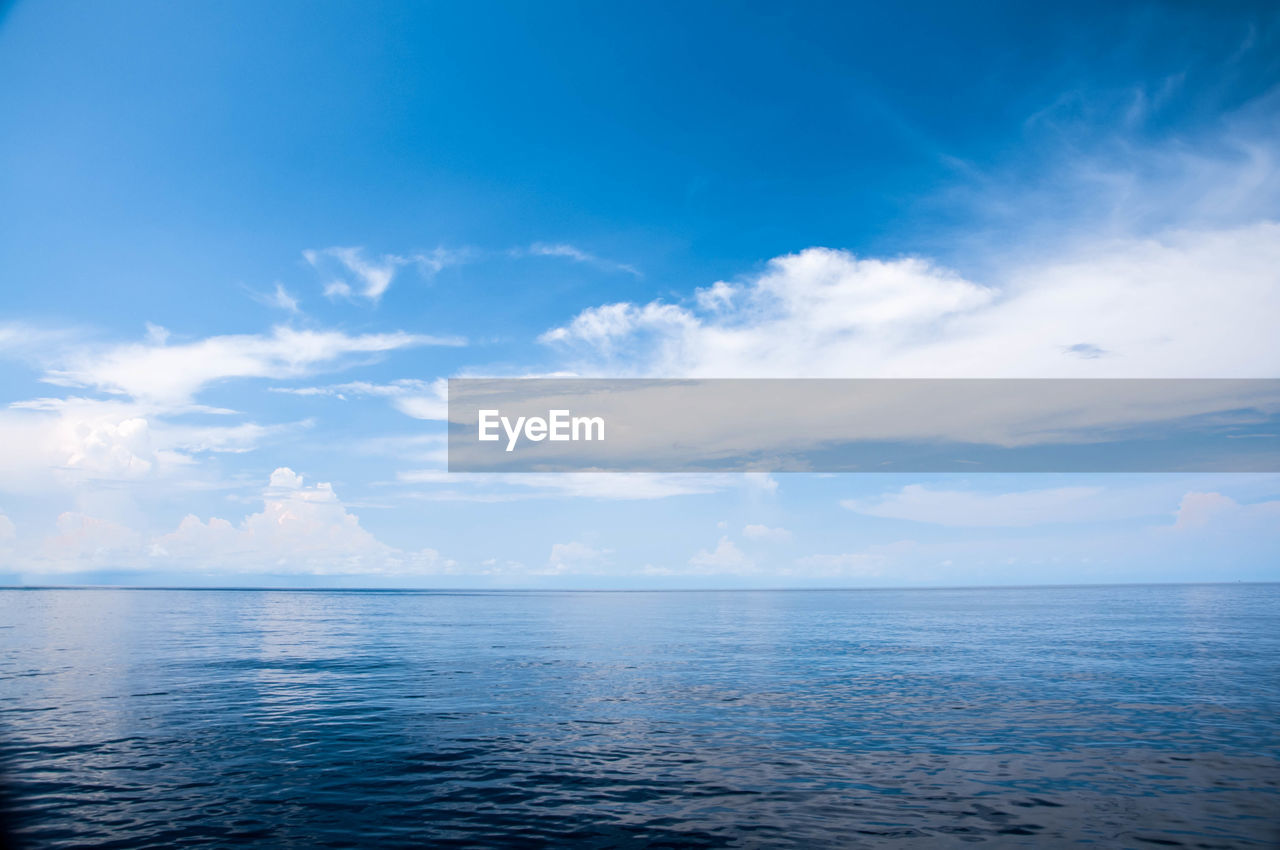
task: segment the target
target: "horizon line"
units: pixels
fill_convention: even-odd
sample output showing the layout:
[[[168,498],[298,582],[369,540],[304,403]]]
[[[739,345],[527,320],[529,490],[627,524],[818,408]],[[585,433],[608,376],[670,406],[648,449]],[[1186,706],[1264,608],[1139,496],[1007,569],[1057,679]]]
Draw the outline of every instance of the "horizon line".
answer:
[[[1280,580],[1239,580],[1229,581],[1114,582],[1070,584],[1017,584],[856,587],[834,586],[792,587],[698,587],[684,588],[662,587],[649,588],[535,587],[518,588],[444,587],[429,588],[397,587],[308,587],[229,585],[202,586],[162,585],[110,585],[106,584],[68,585],[0,585],[0,591],[82,590],[247,592],[364,593],[476,594],[483,593],[670,593],[771,592],[861,592],[969,590],[1084,589],[1095,589],[1133,587],[1201,587],[1248,585],[1278,585]]]

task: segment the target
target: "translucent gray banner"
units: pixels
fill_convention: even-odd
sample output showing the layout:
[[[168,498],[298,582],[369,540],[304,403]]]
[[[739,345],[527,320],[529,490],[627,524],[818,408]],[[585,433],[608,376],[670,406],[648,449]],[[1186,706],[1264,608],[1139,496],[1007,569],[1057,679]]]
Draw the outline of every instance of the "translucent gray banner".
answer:
[[[448,385],[448,465],[450,472],[717,471],[900,472],[1049,472],[1280,471],[1280,380],[888,379],[451,379]]]

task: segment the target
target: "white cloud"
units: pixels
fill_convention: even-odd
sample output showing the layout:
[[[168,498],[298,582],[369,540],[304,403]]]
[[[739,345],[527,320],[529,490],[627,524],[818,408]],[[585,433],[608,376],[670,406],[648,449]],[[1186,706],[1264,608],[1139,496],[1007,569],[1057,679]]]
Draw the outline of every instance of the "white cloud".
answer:
[[[780,542],[788,542],[793,538],[790,531],[784,528],[772,528],[764,525],[748,524],[743,528],[743,536],[748,539],[779,543]]]
[[[144,458],[151,453],[148,424],[144,418],[133,417],[116,422],[104,421],[93,422],[82,420],[75,424],[74,433],[64,425],[64,436],[67,449],[66,465],[71,468],[86,470],[115,478],[131,478],[143,476],[151,470],[153,462]]]
[[[833,554],[816,554],[797,559],[794,567],[782,570],[782,575],[810,578],[864,578],[881,576],[890,560],[883,552],[869,552]]]
[[[402,413],[415,419],[437,421],[447,421],[447,379],[428,381],[414,379],[402,379],[386,384],[377,384],[360,381],[324,386],[290,388],[274,386],[271,391],[306,396],[330,396],[345,400],[349,397],[387,397],[393,406]]]
[[[53,384],[90,388],[123,395],[155,405],[178,407],[188,404],[196,393],[211,383],[229,378],[284,378],[304,376],[321,367],[339,366],[344,357],[356,354],[378,354],[409,347],[427,345],[462,345],[461,339],[410,334],[402,332],[350,335],[337,331],[299,330],[279,325],[268,335],[238,335],[216,336],[181,344],[167,344],[163,341],[121,344],[93,349],[83,349],[55,357],[56,367],[48,370],[44,379]]]
[[[401,483],[438,485],[439,489],[419,493],[420,498],[472,501],[509,501],[536,498],[580,498],[604,500],[646,500],[711,493],[741,488],[768,492],[776,487],[776,480],[765,474],[621,473],[597,472],[562,473],[450,473],[441,469],[406,470],[396,477]]]
[[[697,568],[699,573],[743,573],[755,571],[755,564],[726,536],[722,536],[713,550],[700,550],[688,560],[690,565]]]
[[[55,330],[45,329],[18,322],[0,323],[0,353],[15,354],[31,358],[37,353],[52,347],[58,347],[77,337],[77,333],[69,329]]]
[[[1076,89],[1065,93],[1027,120],[1023,152],[1001,157],[994,169],[955,161],[964,177],[960,185],[938,192],[926,206],[963,211],[968,224],[959,237],[978,255],[1016,241],[1027,247],[1084,234],[1091,238],[1145,236],[1173,228],[1224,229],[1274,216],[1280,195],[1280,171],[1276,141],[1280,120],[1280,89],[1274,88],[1193,131],[1189,126],[1172,136],[1144,124],[1181,82],[1181,74],[1154,82],[1154,87],[1132,86],[1105,91]]]
[[[557,543],[552,546],[548,562],[548,572],[555,574],[580,573],[600,566],[611,551],[606,549],[599,549],[578,541],[573,541],[566,543]]]
[[[534,256],[551,257],[558,257],[581,263],[592,265],[602,269],[626,273],[638,278],[642,277],[642,273],[634,266],[602,258],[569,244],[561,243],[547,243],[537,242],[529,246],[527,253]]]
[[[302,477],[289,468],[277,468],[271,475],[260,512],[249,515],[238,526],[214,516],[205,522],[189,514],[174,531],[154,539],[148,549],[152,564],[230,572],[339,574],[377,573],[384,574],[429,573],[448,566],[433,549],[407,553],[380,542],[360,525],[359,519],[344,506],[329,483],[306,486]]]
[[[41,406],[0,411],[0,491],[28,494],[75,484],[89,479],[123,481],[153,476],[167,458],[157,447],[148,421],[135,406],[123,403],[76,399],[59,400],[51,399]]]
[[[268,487],[272,490],[300,490],[303,485],[303,477],[285,466],[274,470],[270,476]]]
[[[377,303],[387,291],[400,268],[414,264],[426,275],[434,274],[447,267],[467,262],[471,255],[470,250],[439,247],[431,251],[405,255],[386,254],[374,259],[367,259],[361,247],[331,247],[323,249],[308,249],[303,252],[304,259],[314,268],[323,273],[336,273],[341,276],[332,278],[325,286],[324,295],[331,297],[349,297],[354,293]]]
[[[532,574],[523,562],[512,560],[500,560],[496,558],[489,558],[483,560],[475,574],[490,577],[526,576]]]
[[[840,505],[862,515],[932,524],[956,528],[1018,528],[1067,523],[1102,523],[1168,516],[1170,508],[1181,501],[1177,522],[1179,528],[1205,527],[1216,517],[1245,519],[1267,515],[1279,503],[1266,501],[1246,506],[1216,492],[1186,491],[1186,477],[1144,476],[1140,482],[1115,485],[1083,485],[1005,492],[986,490],[939,489],[917,483],[871,498],[842,500]],[[1191,477],[1200,486],[1216,486],[1219,481],[1238,488],[1248,483],[1249,478],[1231,474],[1208,476],[1202,474]],[[1253,491],[1259,494],[1273,492],[1274,484],[1271,476],[1255,477]]]
[[[159,421],[152,430],[153,440],[159,451],[171,450],[183,454],[205,452],[238,454],[256,450],[265,443],[308,429],[314,424],[310,419],[297,422],[292,422],[264,425],[253,422],[246,422],[233,425],[182,425]]]
[[[272,292],[266,293],[251,292],[251,297],[256,301],[267,306],[295,314],[299,312],[299,304],[298,299],[287,291],[281,283],[277,282]],[[159,341],[163,343],[163,339]]]
[[[140,550],[143,538],[138,532],[116,523],[75,512],[64,512],[57,517],[57,532],[42,541],[37,559],[44,571],[57,572],[89,569],[97,567],[116,567]]]
[[[1166,232],[1160,238],[1110,240],[1055,259],[1008,267],[996,285],[978,284],[922,259],[867,260],[843,251],[815,248],[771,260],[761,275],[697,291],[690,305],[614,303],[584,310],[568,324],[546,332],[540,339],[575,358],[579,373],[695,377],[1271,377],[1280,367],[1280,340],[1269,317],[1280,314],[1280,224],[1263,222],[1234,229]]]
[[[417,432],[409,434],[388,435],[363,438],[343,443],[359,455],[371,455],[393,458],[401,462],[409,462],[434,465],[436,472],[442,472],[447,463],[447,435],[443,433],[424,433]]]
[[[1176,513],[1175,528],[1182,530],[1199,530],[1236,531],[1256,533],[1260,529],[1269,529],[1273,534],[1280,529],[1280,501],[1275,500],[1244,504],[1217,492],[1193,492],[1185,494]]]
[[[130,402],[72,397],[63,399],[45,398],[16,403],[0,413],[0,491],[27,494],[70,488],[94,482],[166,482],[170,485],[192,485],[195,477],[209,474],[192,466],[200,453],[246,453],[277,439],[310,427],[310,421],[264,425],[253,422],[201,424],[170,421],[149,405]]]
[[[43,538],[34,538],[25,546],[9,546],[4,533],[13,526],[0,514],[0,542],[7,550],[8,567],[25,574],[84,572],[98,569],[131,570],[199,571],[214,574],[351,574],[422,575],[453,571],[457,565],[432,549],[404,550],[387,545],[365,530],[327,482],[308,486],[301,475],[283,466],[274,471],[262,493],[262,509],[236,523],[216,516],[205,520],[188,514],[173,531],[153,536],[99,516],[76,511],[63,512],[57,519],[56,532]]]
[[[1077,486],[1014,492],[991,492],[932,489],[924,485],[914,484],[872,500],[842,500],[841,506],[864,515],[958,527],[1022,527],[1055,522],[1094,521],[1132,514],[1126,511],[1117,511],[1117,500],[1104,498],[1104,488],[1096,486]]]
[[[15,348],[21,348],[29,346],[31,337],[31,330],[22,325],[6,324],[0,324],[0,351]]]
[[[308,250],[303,252],[304,257],[313,267],[320,268],[325,258],[332,258],[348,273],[360,282],[359,294],[374,301],[378,301],[390,285],[398,268],[406,263],[408,259],[389,254],[377,260],[366,260],[361,249],[357,247],[333,247],[321,250]],[[343,281],[334,281],[327,284],[325,295],[351,294],[351,287]]]

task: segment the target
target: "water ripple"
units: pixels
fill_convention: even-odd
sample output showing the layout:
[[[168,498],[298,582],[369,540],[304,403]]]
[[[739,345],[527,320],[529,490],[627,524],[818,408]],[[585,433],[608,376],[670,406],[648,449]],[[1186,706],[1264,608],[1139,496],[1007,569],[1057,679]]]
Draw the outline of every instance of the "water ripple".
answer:
[[[0,591],[0,619],[13,624],[0,653],[0,757],[18,837],[34,847],[416,846],[771,847],[955,845],[1257,847],[1280,845],[1280,590],[1273,585],[850,593],[449,594],[120,591]]]

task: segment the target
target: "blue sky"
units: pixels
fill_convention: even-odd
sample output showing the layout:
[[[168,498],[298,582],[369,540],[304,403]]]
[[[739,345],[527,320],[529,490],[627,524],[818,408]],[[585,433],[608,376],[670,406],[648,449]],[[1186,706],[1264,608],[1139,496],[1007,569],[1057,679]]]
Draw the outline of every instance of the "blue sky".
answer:
[[[443,472],[440,379],[460,375],[1063,377],[1280,377],[1280,92],[1280,17],[1270,4],[1225,4],[924,5],[566,4],[14,3],[0,22],[0,475],[0,572],[8,581],[498,587],[899,585],[1278,579],[1280,480],[1273,476],[449,476]]]

